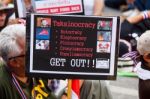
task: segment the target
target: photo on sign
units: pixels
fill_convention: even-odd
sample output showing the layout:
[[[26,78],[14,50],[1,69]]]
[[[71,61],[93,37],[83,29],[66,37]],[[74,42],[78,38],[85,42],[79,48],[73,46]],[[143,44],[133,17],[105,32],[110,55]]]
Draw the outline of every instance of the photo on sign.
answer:
[[[49,50],[49,40],[36,40],[36,47],[34,47],[38,50]]]
[[[16,8],[16,12],[15,10],[16,17],[23,18],[25,18],[27,13],[32,13],[36,12],[34,0],[15,0],[14,3],[14,4]]]
[[[103,69],[108,69],[109,67],[109,61],[110,63],[109,59],[107,59],[97,58],[96,61],[96,68]]]
[[[49,40],[50,36],[50,28],[37,27],[36,30],[36,39],[41,40]]]
[[[97,52],[100,53],[110,53],[110,42],[101,41],[97,41]]]
[[[99,20],[97,23],[97,29],[100,30],[112,30],[112,21]]]
[[[46,18],[40,17],[42,18],[37,18],[37,27],[51,27],[51,18]]]
[[[100,41],[109,41],[110,43],[111,39],[111,32],[105,31],[98,31],[97,34],[97,40]]]

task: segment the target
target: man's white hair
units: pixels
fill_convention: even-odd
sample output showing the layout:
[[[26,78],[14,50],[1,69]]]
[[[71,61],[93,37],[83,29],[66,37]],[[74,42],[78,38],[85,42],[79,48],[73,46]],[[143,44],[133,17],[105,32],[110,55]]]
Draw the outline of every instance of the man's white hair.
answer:
[[[12,24],[14,25],[9,25],[4,28],[0,33],[0,55],[6,62],[6,58],[7,60],[11,55],[15,55],[19,54],[21,50],[20,49],[19,45],[18,44],[18,39],[26,40],[25,39],[25,33],[26,29],[25,31],[25,26],[21,24]]]

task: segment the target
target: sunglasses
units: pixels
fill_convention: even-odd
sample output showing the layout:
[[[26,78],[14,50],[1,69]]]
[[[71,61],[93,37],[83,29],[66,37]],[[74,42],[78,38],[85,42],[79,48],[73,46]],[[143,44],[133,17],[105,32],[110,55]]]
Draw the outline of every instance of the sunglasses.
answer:
[[[8,58],[9,60],[19,58],[25,57],[25,55],[19,55],[17,56],[16,56]]]

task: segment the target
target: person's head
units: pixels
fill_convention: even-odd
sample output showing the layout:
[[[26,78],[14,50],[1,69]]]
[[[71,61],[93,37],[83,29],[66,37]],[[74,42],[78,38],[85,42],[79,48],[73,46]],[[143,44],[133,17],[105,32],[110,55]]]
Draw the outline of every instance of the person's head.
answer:
[[[6,26],[7,22],[8,22],[8,18],[11,16],[14,11],[14,8],[13,7],[3,6],[5,7],[1,6],[0,7],[0,27],[2,27]]]
[[[146,63],[150,63],[150,30],[148,30],[140,36],[137,41],[137,50],[142,57],[143,59]]]
[[[14,73],[19,76],[25,76],[25,26],[21,24],[12,24],[14,25],[9,25],[4,28],[0,33],[0,55],[3,59],[7,65],[10,70]]]

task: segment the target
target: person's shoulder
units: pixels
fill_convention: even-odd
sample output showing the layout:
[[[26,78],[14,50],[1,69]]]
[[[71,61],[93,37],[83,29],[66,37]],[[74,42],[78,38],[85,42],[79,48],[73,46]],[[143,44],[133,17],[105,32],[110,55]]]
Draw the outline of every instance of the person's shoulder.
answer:
[[[0,63],[0,87],[4,86],[5,80],[6,79],[7,79],[4,75],[4,71],[5,73],[4,69],[4,65]]]
[[[9,78],[10,75],[7,70],[5,65],[4,64],[0,64],[0,83],[2,83],[9,80],[10,76]]]
[[[57,99],[57,97],[52,93],[50,93],[49,98],[52,99]]]
[[[101,81],[99,80],[86,80],[84,81],[86,85],[87,83],[89,85],[90,84],[94,84],[95,85],[96,84],[97,85],[101,83]]]
[[[3,65],[0,61],[0,80],[3,75],[4,71],[4,63]]]

